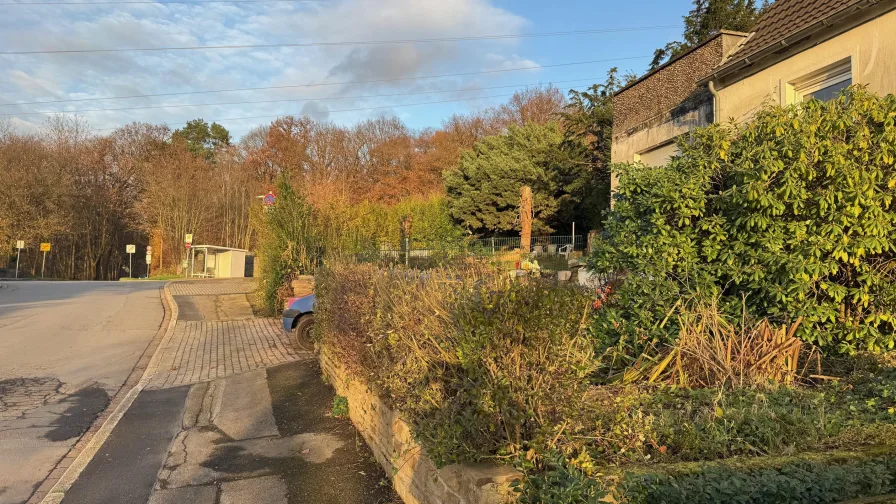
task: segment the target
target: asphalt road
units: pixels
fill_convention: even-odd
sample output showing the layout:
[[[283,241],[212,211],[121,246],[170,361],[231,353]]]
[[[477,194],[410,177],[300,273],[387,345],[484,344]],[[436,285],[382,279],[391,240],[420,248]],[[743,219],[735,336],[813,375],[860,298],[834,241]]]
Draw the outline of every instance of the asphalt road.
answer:
[[[4,282],[0,292],[0,504],[24,503],[109,402],[110,398],[119,389],[158,330],[164,316],[159,291],[164,282]]]

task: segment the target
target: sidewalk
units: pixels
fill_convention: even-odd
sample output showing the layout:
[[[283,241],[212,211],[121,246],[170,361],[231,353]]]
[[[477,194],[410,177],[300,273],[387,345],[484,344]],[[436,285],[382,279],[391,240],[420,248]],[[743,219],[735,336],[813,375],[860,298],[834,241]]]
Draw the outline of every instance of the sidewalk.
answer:
[[[323,382],[315,356],[294,349],[276,319],[253,318],[245,295],[253,286],[245,281],[174,282],[170,288],[180,312],[171,338],[159,349],[161,358],[158,370],[62,500],[68,504],[117,502],[162,504],[321,503],[397,503],[390,482],[349,420],[331,417],[333,390]]]

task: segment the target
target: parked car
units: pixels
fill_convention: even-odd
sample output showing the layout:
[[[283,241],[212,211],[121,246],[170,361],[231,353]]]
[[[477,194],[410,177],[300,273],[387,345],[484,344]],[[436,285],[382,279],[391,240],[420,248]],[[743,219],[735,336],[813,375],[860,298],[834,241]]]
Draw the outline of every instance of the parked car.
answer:
[[[316,301],[316,297],[313,293],[306,296],[291,298],[285,303],[285,308],[282,314],[283,325],[284,329],[290,336],[291,341],[297,349],[304,350],[313,350],[313,341],[311,336],[311,332],[314,322],[314,309]]]

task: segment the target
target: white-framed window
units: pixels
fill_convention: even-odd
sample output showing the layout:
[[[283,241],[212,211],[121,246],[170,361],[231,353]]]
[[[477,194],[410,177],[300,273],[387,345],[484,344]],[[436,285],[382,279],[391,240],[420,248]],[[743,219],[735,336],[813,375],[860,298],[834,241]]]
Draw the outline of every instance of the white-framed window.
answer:
[[[815,99],[826,101],[832,100],[844,89],[852,84],[851,60],[847,59],[824,68],[789,84],[791,103],[797,103]]]

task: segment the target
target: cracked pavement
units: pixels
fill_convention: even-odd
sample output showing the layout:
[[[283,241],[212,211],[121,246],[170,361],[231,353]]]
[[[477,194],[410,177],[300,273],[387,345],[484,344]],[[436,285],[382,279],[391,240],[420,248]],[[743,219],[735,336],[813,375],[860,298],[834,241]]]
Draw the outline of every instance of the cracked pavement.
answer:
[[[228,291],[226,283],[177,282],[179,292],[197,292],[175,296],[179,307],[178,327],[192,327],[193,334],[218,331],[214,338],[199,339],[200,357],[181,361],[201,370],[186,382],[145,388],[81,475],[64,496],[63,504],[100,503],[204,504],[399,503],[387,476],[349,420],[330,416],[334,392],[324,382],[317,362],[310,353],[296,351],[282,332],[274,337],[256,328],[254,344],[243,338],[221,337],[223,332],[235,330],[247,323],[266,328],[279,320],[253,318],[244,293]],[[169,342],[169,354],[175,348],[189,348],[189,332],[184,332],[182,340]],[[178,366],[161,365],[157,374],[178,374]],[[249,364],[239,356],[268,355]],[[245,283],[232,282],[231,290],[245,289]],[[221,375],[201,371],[222,369]],[[166,383],[153,377],[152,383]]]
[[[52,471],[65,461],[66,456],[124,383],[144,351],[159,329],[163,316],[159,282],[130,283],[120,282],[64,282],[8,281],[0,292],[0,438],[0,504],[19,504],[27,502]]]

